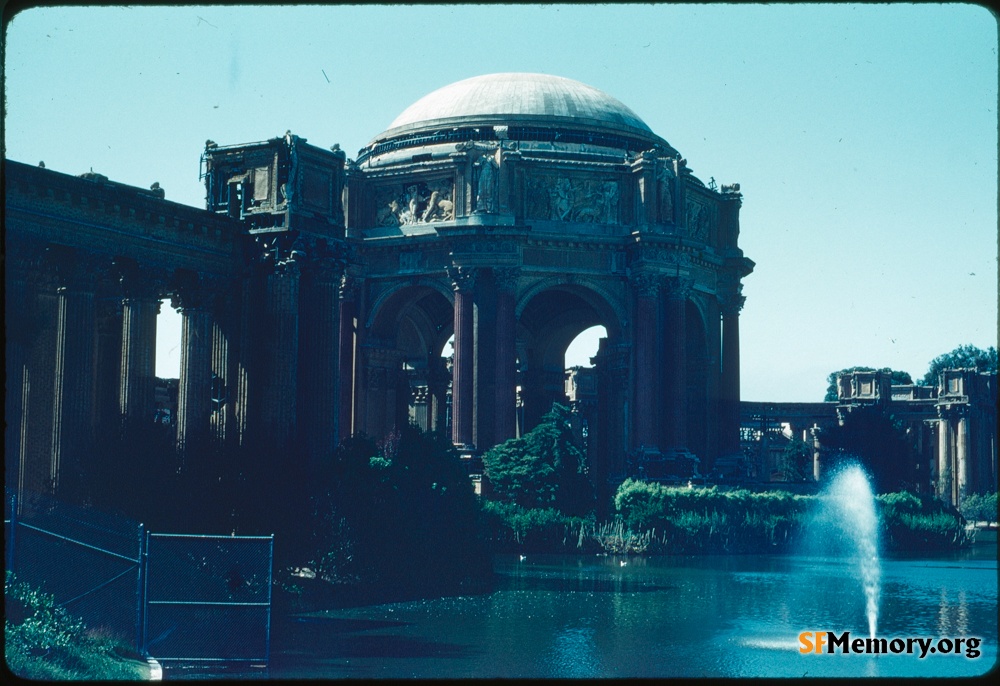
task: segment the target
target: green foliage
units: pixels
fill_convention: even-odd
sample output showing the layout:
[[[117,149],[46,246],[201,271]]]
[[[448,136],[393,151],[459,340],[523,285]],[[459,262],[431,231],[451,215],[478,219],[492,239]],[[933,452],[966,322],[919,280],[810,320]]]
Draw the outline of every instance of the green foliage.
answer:
[[[918,456],[903,424],[877,407],[858,407],[847,414],[842,425],[835,425],[824,431],[822,441],[825,463],[833,470],[840,461],[851,460],[859,462],[873,478],[875,489],[879,492],[914,489],[917,479],[916,466],[918,462]]]
[[[482,505],[484,528],[495,552],[508,551],[549,552],[578,552],[597,548],[589,541],[589,534],[594,528],[594,517],[576,517],[567,515],[553,508],[526,508],[515,503],[498,501],[484,501]]]
[[[869,372],[880,371],[889,373],[891,378],[891,383],[895,385],[910,385],[914,383],[909,373],[903,371],[893,370],[887,367],[879,369],[865,366],[854,366],[830,373],[827,378],[828,386],[824,397],[824,401],[838,401],[837,378],[840,374],[862,371]]]
[[[876,499],[884,541],[889,549],[912,551],[948,549],[964,545],[969,541],[965,529],[965,522],[960,514],[933,497],[926,495],[919,495],[904,491],[879,495]]]
[[[985,350],[969,344],[959,346],[950,352],[934,358],[929,364],[929,369],[919,383],[923,385],[933,386],[937,385],[940,372],[946,369],[973,368],[980,372],[997,372],[998,351],[992,346]]]
[[[722,490],[715,486],[707,488],[692,488],[668,486],[629,479],[622,483],[615,495],[615,506],[628,530],[634,533],[647,531],[654,533],[648,547],[654,552],[682,553],[725,552],[769,552],[786,549],[799,533],[804,523],[807,509],[812,500],[810,496],[797,496],[782,491],[755,493],[745,490]]]
[[[779,458],[778,468],[785,482],[799,482],[808,480],[812,478],[813,446],[798,438],[789,441]]]
[[[968,496],[962,501],[960,509],[963,516],[970,522],[987,522],[994,523],[998,521],[998,510],[997,493],[983,495],[977,494],[972,494]]]
[[[5,656],[9,669],[19,677],[34,680],[138,680],[148,678],[148,669],[131,648],[108,636],[88,631],[82,621],[72,616],[54,602],[53,597],[15,579],[13,574],[8,572],[5,579]]]
[[[595,503],[594,490],[588,476],[584,451],[577,442],[572,427],[570,410],[555,403],[550,412],[544,416],[541,423],[527,434],[494,447],[483,455],[484,464],[495,497],[528,508],[553,508],[567,514],[581,516],[593,511]]]
[[[408,427],[378,443],[366,437],[356,437],[344,442],[320,479],[327,489],[313,500],[315,528],[310,546],[315,556],[307,562],[327,581],[354,582],[407,594],[449,590],[462,584],[481,581],[488,577],[490,565],[483,538],[479,531],[479,508],[468,473],[451,443],[439,434],[425,433],[414,427]]]

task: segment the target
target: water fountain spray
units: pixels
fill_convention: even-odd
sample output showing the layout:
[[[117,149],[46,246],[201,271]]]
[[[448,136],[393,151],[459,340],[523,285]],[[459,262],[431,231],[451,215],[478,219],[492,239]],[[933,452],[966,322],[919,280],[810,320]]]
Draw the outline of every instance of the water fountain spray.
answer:
[[[840,469],[825,490],[827,506],[832,509],[830,513],[832,521],[842,534],[842,540],[848,543],[852,556],[856,556],[858,572],[864,591],[870,636],[875,638],[878,616],[880,584],[880,564],[878,556],[878,520],[874,495],[869,481],[863,469],[855,463]]]

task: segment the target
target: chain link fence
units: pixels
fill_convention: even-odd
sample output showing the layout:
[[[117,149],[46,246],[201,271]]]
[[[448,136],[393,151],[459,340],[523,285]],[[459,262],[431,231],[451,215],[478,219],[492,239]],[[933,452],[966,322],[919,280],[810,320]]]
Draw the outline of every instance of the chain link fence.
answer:
[[[36,493],[19,499],[9,491],[5,492],[5,567],[18,578],[54,596],[56,602],[84,620],[88,627],[102,630],[134,644],[139,652],[174,665],[238,663],[254,667],[267,667],[270,648],[270,617],[273,553],[273,537],[206,536],[147,533],[140,523],[87,508],[76,507]]]
[[[267,665],[270,645],[270,615],[272,572],[273,537],[244,537],[149,534],[147,547],[146,610],[144,625],[144,647],[160,661],[190,663],[227,661]]]
[[[144,545],[144,530],[140,523],[92,510],[73,506],[40,494],[18,499],[10,492],[6,493],[5,524],[7,569],[13,571],[19,580],[25,581],[54,596],[56,602],[72,614],[82,618],[88,626],[132,643],[139,639],[141,600],[142,549]]]

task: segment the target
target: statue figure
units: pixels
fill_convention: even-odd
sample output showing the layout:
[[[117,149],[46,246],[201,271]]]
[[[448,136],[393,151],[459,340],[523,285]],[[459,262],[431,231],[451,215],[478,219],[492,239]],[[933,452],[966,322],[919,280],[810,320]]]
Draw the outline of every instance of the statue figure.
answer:
[[[454,203],[446,198],[440,190],[432,190],[427,206],[422,216],[422,222],[428,222],[438,220],[448,221],[454,218]]]
[[[605,181],[602,185],[603,215],[603,222],[610,224],[617,223],[618,218],[619,191],[617,182],[611,181]]]
[[[497,164],[493,156],[483,154],[475,164],[478,168],[475,210],[482,212],[496,212],[496,172]]]
[[[552,190],[553,204],[553,218],[564,221],[568,219],[573,206],[572,200],[573,190],[572,185],[569,179],[564,177],[559,177]]]
[[[419,206],[422,201],[419,191],[418,186],[412,185],[407,188],[408,206],[408,210],[406,213],[406,220],[400,219],[401,224],[407,224],[416,223],[419,216]]]
[[[659,192],[660,190],[659,199],[660,203],[659,212],[659,216],[660,222],[667,223],[672,223],[674,219],[673,196],[671,178],[663,169],[660,175]]]

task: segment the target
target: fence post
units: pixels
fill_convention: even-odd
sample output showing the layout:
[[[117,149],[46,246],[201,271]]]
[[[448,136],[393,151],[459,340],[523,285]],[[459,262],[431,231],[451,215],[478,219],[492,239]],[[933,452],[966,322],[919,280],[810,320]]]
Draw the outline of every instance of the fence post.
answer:
[[[136,647],[140,655],[146,656],[144,615],[145,617],[145,570],[147,558],[146,551],[146,534],[144,525],[140,523],[138,527],[138,564],[136,595]]]
[[[16,492],[11,492],[9,497],[10,503],[10,526],[6,565],[7,570],[14,572],[15,549],[17,521],[17,496]]]
[[[265,650],[265,662],[269,665],[270,655],[271,631],[272,596],[273,590],[273,562],[274,540],[274,534],[270,534],[269,547],[268,584],[268,590]]]

